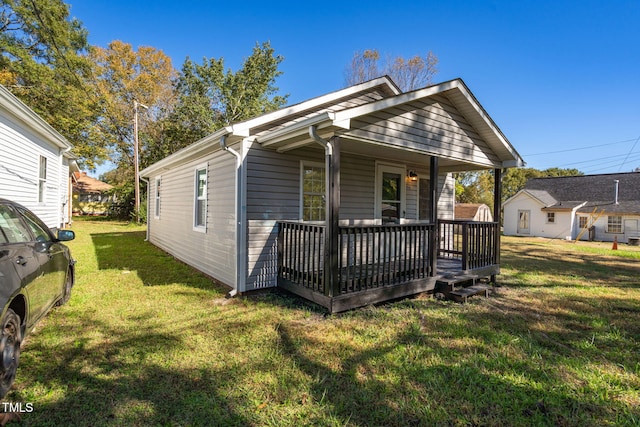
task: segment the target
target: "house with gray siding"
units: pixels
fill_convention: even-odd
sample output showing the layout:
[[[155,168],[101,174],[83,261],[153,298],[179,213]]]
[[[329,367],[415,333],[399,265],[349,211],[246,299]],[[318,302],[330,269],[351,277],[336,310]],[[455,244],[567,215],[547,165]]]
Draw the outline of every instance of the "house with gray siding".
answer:
[[[460,78],[403,94],[388,77],[381,77],[226,127],[144,169],[140,175],[149,181],[148,240],[162,249],[229,286],[232,294],[279,286],[327,307],[331,312],[434,289],[445,273],[445,266],[455,265],[457,274],[493,277],[499,273],[499,227],[494,223],[464,226],[464,231],[485,242],[472,253],[462,246],[458,227],[454,227],[454,172],[487,169],[497,172],[496,191],[500,191],[500,174],[504,168],[522,166],[522,159]]]
[[[0,85],[0,197],[20,203],[34,212],[50,227],[62,227],[71,221],[71,174],[79,169],[75,162],[76,157],[71,153],[72,145],[51,126],[3,86]]]
[[[525,187],[504,203],[504,235],[533,236],[552,238],[609,241],[625,242],[640,236],[640,172],[621,173],[560,177],[536,178],[528,180]]]

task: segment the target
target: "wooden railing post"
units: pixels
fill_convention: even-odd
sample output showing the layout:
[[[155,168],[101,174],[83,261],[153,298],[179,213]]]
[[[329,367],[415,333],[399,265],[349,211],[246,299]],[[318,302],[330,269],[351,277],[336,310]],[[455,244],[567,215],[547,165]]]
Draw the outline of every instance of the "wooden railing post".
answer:
[[[437,264],[439,235],[437,201],[437,184],[439,172],[439,164],[438,157],[432,156],[430,159],[430,175],[429,192],[431,212],[430,221],[435,226],[433,232],[430,236],[429,246],[430,268],[430,276],[436,276]]]

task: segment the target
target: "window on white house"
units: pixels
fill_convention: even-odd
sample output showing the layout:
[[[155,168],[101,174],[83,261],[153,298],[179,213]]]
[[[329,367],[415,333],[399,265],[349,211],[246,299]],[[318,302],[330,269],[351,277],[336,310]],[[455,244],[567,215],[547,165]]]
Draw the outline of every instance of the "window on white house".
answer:
[[[588,217],[584,216],[580,216],[579,219],[579,228],[582,229],[587,227],[587,221]]]
[[[40,156],[39,163],[39,169],[38,192],[38,203],[45,203],[45,193],[47,174],[47,160],[45,156]]]
[[[621,233],[623,232],[622,225],[622,217],[620,216],[608,216],[607,228],[607,232],[610,233]]]
[[[207,193],[207,167],[196,169],[195,178],[195,195],[194,218],[194,226],[196,230],[204,231],[206,228],[206,223],[207,205],[206,201]]]
[[[323,165],[314,163],[302,163],[301,189],[302,209],[302,219],[305,221],[325,221],[325,168]]]
[[[160,211],[161,189],[161,177],[157,177],[155,181],[155,209],[154,214],[155,218],[160,218]]]
[[[547,212],[547,223],[555,223],[555,213],[553,212]]]

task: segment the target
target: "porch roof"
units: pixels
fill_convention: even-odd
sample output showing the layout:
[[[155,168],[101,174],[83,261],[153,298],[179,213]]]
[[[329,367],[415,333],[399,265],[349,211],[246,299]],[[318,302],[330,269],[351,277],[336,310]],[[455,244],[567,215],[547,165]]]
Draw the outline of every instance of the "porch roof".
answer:
[[[440,167],[445,170],[477,169],[515,167],[525,165],[521,157],[478,102],[460,78],[414,91],[384,98],[361,105],[336,111],[328,110],[288,124],[275,130],[261,132],[255,135],[257,143],[284,152],[315,143],[308,133],[309,126],[316,126],[319,135],[325,139],[335,135],[341,137],[343,150],[385,158],[402,158],[415,159],[415,155],[436,156],[441,159]]]

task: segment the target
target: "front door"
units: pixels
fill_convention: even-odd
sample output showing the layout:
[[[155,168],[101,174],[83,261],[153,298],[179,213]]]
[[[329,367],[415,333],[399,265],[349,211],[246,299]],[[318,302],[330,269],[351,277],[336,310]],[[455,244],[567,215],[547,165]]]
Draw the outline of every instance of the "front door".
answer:
[[[518,210],[518,221],[517,234],[530,234],[530,210]]]
[[[400,219],[405,217],[404,206],[404,181],[405,169],[387,165],[378,165],[377,172],[377,180],[376,199],[377,203],[376,212],[376,218],[380,218],[383,224],[387,224],[400,223]]]

